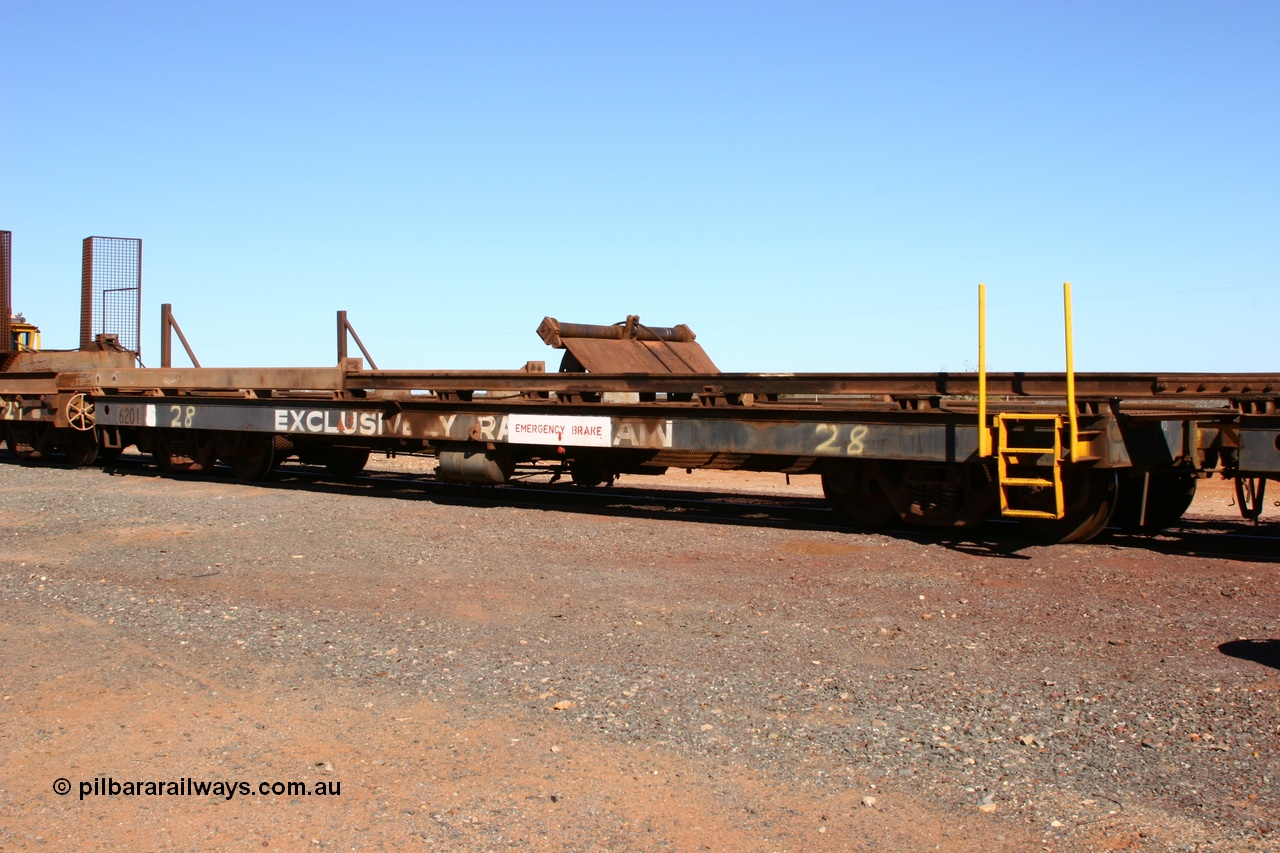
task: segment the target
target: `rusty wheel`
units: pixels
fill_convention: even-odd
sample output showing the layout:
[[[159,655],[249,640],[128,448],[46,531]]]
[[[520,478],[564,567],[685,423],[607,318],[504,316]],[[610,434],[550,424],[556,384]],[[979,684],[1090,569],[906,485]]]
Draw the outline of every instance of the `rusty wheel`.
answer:
[[[1112,520],[1113,524],[1127,531],[1157,532],[1176,524],[1189,507],[1196,492],[1197,480],[1193,473],[1181,471],[1153,471],[1146,474],[1132,472],[1122,476],[1116,510]]]
[[[244,480],[261,480],[268,476],[276,461],[275,436],[267,434],[247,433],[222,433],[216,442],[217,456],[229,467],[236,478]]]
[[[336,478],[345,479],[351,478],[363,471],[370,455],[368,449],[350,448],[330,448],[325,455],[325,464],[329,472]]]
[[[58,440],[58,447],[64,455],[68,464],[73,468],[83,468],[94,464],[99,454],[99,445],[95,431],[79,431],[69,430]]]
[[[598,463],[592,460],[586,459],[572,462],[569,469],[571,481],[576,485],[587,487],[597,487],[603,485],[612,485],[616,475],[608,471]]]
[[[11,424],[5,434],[6,444],[11,455],[23,461],[44,459],[53,451],[53,431],[44,423],[24,423],[22,424]]]
[[[95,412],[94,403],[82,393],[76,393],[70,397],[66,405],[66,416],[68,423],[72,429],[81,432],[87,432],[93,430],[95,423]]]
[[[1117,506],[1119,489],[1117,473],[1114,469],[1066,468],[1062,471],[1065,513],[1062,519],[1020,519],[1021,526],[1035,538],[1052,543],[1084,542],[1092,539],[1107,526]],[[1052,493],[1046,488],[1047,508],[1052,512]]]
[[[215,454],[213,442],[206,432],[191,430],[164,430],[157,439],[153,457],[161,469],[167,473],[195,473],[206,471],[213,463]]]
[[[822,473],[822,482],[824,493],[831,507],[842,520],[854,527],[864,529],[877,529],[885,527],[897,519],[898,514],[887,494],[880,479],[880,471],[877,463],[869,460],[834,460],[825,467]]]

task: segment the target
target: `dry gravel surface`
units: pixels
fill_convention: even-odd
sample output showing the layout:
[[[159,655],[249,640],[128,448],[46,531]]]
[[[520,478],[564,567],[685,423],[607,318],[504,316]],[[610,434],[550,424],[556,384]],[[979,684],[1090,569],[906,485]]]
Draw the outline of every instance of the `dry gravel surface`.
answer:
[[[0,850],[861,851],[1280,851],[1280,630],[1277,526],[1234,523],[1223,484],[1207,483],[1183,528],[1158,537],[1106,536],[1088,545],[1032,545],[1007,525],[970,536],[846,533],[818,509],[799,519],[777,516],[771,502],[815,497],[814,483],[723,475],[666,477],[680,488],[759,487],[759,511],[695,516],[647,479],[625,479],[594,503],[547,508],[465,488],[348,486],[284,470],[272,484],[244,485],[222,476],[168,480],[131,461],[112,471],[0,464]],[[305,782],[308,793],[271,794],[272,783]]]

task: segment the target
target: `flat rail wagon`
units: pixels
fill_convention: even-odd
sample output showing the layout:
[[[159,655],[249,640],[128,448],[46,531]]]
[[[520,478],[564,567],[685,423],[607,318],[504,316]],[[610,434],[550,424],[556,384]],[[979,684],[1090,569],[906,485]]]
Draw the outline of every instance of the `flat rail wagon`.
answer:
[[[537,330],[545,343],[565,352],[556,373],[537,361],[506,371],[378,370],[371,359],[346,356],[349,336],[365,350],[343,312],[339,314],[336,366],[313,368],[173,368],[170,357],[172,332],[187,346],[168,306],[162,307],[162,367],[147,368],[112,334],[83,335],[78,351],[0,351],[0,429],[10,454],[33,461],[59,454],[73,465],[93,464],[135,444],[167,472],[204,471],[221,462],[239,479],[262,479],[287,457],[327,465],[335,476],[356,475],[372,453],[434,455],[442,480],[499,486],[530,466],[551,467],[579,486],[604,486],[619,475],[701,468],[819,474],[830,506],[850,526],[869,530],[892,524],[967,528],[995,515],[1018,519],[1033,536],[1053,542],[1085,541],[1111,524],[1149,532],[1173,525],[1189,506],[1199,479],[1216,475],[1234,479],[1242,515],[1255,521],[1263,510],[1266,481],[1280,479],[1280,374],[1075,373],[1070,367],[1070,313],[1067,301],[1068,369],[1057,373],[819,373],[726,373],[718,370],[687,326],[647,327],[634,317],[615,325],[566,324],[546,317]]]

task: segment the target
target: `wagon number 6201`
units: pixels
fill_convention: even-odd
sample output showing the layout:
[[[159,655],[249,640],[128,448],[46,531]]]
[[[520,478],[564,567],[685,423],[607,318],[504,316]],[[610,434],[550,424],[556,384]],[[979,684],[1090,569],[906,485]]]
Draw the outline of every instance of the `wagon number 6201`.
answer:
[[[847,436],[847,441],[842,441],[841,436],[843,429],[842,425],[820,423],[815,426],[818,437],[823,439],[817,446],[816,451],[821,454],[862,455],[865,451],[865,441],[870,429],[865,425],[861,424],[850,426]]]

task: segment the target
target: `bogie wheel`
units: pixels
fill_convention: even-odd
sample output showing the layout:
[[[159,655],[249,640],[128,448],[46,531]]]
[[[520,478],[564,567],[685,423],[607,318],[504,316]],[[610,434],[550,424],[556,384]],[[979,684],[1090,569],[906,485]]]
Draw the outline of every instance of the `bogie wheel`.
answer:
[[[236,478],[244,480],[260,480],[266,478],[275,465],[275,440],[273,435],[252,433],[224,433],[217,443],[217,455],[229,467]]]
[[[1235,489],[1238,508],[1243,518],[1257,523],[1263,510],[1265,500],[1266,478],[1251,478],[1237,476],[1235,480]]]
[[[898,513],[885,491],[880,479],[881,472],[877,463],[870,460],[834,460],[825,466],[821,476],[824,493],[833,511],[846,523],[859,529],[881,529],[898,519]]]
[[[1020,519],[1022,527],[1032,536],[1043,541],[1057,543],[1085,542],[1099,534],[1109,523],[1118,503],[1119,487],[1118,477],[1114,469],[1064,468],[1062,472],[1065,511],[1062,519]],[[1048,499],[1052,501],[1052,494],[1046,489]]]
[[[95,430],[86,431],[67,430],[58,440],[58,447],[64,455],[68,464],[73,468],[81,468],[93,465],[99,455],[99,446]]]
[[[153,457],[161,469],[166,473],[194,473],[206,471],[212,466],[215,455],[214,443],[207,432],[193,430],[166,430],[157,437]]]
[[[47,458],[52,451],[54,445],[52,429],[43,423],[12,424],[5,432],[6,445],[11,455],[23,461],[32,461]]]
[[[603,485],[612,485],[615,475],[605,470],[602,466],[595,462],[587,460],[573,461],[570,467],[569,472],[572,482],[576,485],[587,487],[597,487]]]
[[[325,455],[325,464],[328,470],[334,477],[342,479],[352,478],[361,472],[367,464],[370,453],[368,449],[352,448],[330,448]]]
[[[1157,532],[1175,525],[1190,506],[1196,491],[1197,479],[1192,472],[1164,470],[1142,473],[1130,472],[1121,476],[1118,501],[1111,523],[1127,531]]]

